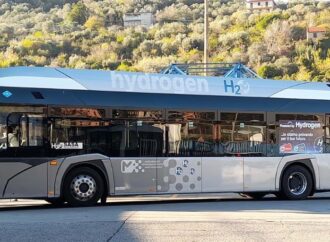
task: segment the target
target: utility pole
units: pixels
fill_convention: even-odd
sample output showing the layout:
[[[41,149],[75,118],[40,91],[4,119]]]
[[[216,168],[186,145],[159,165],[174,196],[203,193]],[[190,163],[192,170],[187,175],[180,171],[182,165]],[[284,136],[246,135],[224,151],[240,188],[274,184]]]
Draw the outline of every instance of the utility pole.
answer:
[[[205,71],[205,75],[207,75],[207,64],[209,61],[209,43],[208,39],[209,35],[209,27],[208,10],[208,0],[204,0],[204,55]]]

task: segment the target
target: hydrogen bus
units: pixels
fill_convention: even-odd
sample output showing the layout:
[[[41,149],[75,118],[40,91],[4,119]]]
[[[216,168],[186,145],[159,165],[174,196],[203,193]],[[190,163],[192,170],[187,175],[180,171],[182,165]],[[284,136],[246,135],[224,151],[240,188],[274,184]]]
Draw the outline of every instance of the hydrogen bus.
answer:
[[[52,203],[67,203],[74,206],[94,205],[110,196],[214,193],[235,192],[259,199],[268,194],[288,199],[304,199],[316,192],[330,191],[330,88],[328,83],[318,83],[213,77],[171,75],[34,67],[14,67],[0,69],[0,198],[29,198],[44,199]]]

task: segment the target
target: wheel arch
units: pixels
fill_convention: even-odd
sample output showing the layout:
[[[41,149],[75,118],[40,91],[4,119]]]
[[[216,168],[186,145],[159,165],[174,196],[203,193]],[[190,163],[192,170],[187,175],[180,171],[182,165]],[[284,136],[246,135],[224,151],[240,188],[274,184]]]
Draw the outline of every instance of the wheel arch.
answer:
[[[63,160],[60,165],[57,172],[54,187],[55,193],[55,197],[63,197],[63,192],[62,190],[64,181],[67,175],[71,170],[81,167],[88,167],[93,169],[100,174],[104,182],[105,188],[104,196],[109,196],[113,190],[114,183],[113,182],[113,176],[112,167],[110,163],[110,159],[105,156],[97,154],[90,155],[86,155],[69,157]]]
[[[317,184],[316,173],[316,168],[318,168],[313,165],[312,159],[308,158],[304,159],[301,159],[288,161],[284,164],[280,171],[280,173],[278,172],[279,175],[277,175],[277,183],[276,181],[277,186],[277,190],[280,191],[281,189],[281,182],[285,171],[290,167],[297,165],[301,166],[307,169],[310,173],[312,177],[313,184],[312,191],[310,195],[313,195],[317,188],[318,182]]]
[[[108,196],[109,186],[109,181],[108,176],[105,171],[105,168],[101,160],[95,160],[91,161],[87,161],[75,163],[70,165],[66,170],[61,180],[60,191],[61,196],[63,196],[63,188],[65,179],[70,172],[76,169],[83,167],[87,167],[92,169],[96,171],[101,177],[103,182],[104,188],[104,192],[103,196],[105,197]]]

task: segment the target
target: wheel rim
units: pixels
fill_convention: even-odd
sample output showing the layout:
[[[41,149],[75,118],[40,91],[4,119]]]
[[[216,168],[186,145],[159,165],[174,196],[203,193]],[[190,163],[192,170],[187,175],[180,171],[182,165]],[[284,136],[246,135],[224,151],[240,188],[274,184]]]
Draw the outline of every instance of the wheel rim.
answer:
[[[94,197],[95,194],[97,189],[97,186],[95,181],[94,178],[88,175],[78,175],[72,180],[70,188],[71,188],[71,193],[77,200],[82,201],[87,201]]]
[[[305,175],[303,173],[299,172],[292,172],[288,179],[288,187],[291,193],[297,196],[301,195],[302,194],[306,191],[307,187],[307,179]]]

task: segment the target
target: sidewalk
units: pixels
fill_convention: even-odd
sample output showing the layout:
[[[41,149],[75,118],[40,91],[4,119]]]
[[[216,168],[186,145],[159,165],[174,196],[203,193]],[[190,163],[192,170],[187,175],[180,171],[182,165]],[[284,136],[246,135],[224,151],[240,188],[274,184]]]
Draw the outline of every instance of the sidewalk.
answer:
[[[35,206],[49,204],[44,200],[40,200],[22,199],[17,199],[19,200],[11,199],[0,199],[0,208],[9,207],[16,207]]]

